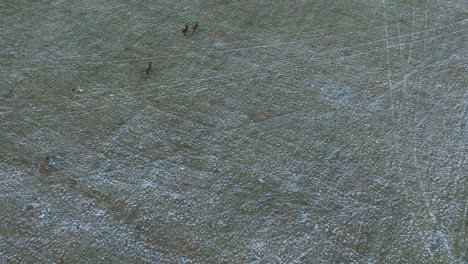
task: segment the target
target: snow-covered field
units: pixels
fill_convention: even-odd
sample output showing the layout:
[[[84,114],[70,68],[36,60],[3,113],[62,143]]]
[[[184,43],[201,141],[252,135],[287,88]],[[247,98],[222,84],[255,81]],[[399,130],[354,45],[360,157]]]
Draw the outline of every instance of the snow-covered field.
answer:
[[[464,0],[321,0],[313,1],[221,0],[177,1],[79,0],[4,0],[0,2],[0,263],[423,263],[468,263],[468,2]],[[48,169],[40,175],[37,165],[46,154],[51,156]],[[183,26],[199,22],[199,31],[182,35]],[[144,74],[149,61],[153,66],[149,77]]]

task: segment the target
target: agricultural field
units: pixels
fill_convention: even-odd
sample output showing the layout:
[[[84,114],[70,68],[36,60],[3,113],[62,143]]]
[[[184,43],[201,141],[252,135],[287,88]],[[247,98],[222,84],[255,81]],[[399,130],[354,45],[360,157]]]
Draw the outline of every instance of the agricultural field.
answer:
[[[1,0],[0,13],[0,263],[394,263],[468,263],[468,2],[463,0],[321,0],[247,1],[225,0],[169,1],[85,0]]]

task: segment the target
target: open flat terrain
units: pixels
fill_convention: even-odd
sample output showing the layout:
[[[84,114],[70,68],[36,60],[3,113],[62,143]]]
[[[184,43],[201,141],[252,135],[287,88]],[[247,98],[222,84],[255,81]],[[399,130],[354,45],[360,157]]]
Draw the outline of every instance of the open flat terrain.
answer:
[[[468,2],[464,0],[345,0],[289,1],[245,0],[153,1],[101,0],[1,0],[0,5],[0,263],[442,263],[468,263]],[[37,165],[46,154],[51,156],[48,169],[39,174]],[[199,22],[199,30],[182,35],[183,27]],[[150,61],[153,69],[147,77],[145,70]]]

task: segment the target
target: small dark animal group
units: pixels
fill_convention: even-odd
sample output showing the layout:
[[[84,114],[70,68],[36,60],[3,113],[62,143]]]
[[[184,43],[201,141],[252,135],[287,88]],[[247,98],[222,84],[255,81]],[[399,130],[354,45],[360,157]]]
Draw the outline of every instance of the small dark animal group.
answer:
[[[192,33],[195,33],[198,29],[199,26],[197,22],[195,25],[193,25],[189,30],[189,26],[190,25],[186,24],[184,29],[182,31],[183,34],[186,35],[190,29]],[[149,64],[145,71],[145,75],[148,76],[151,74],[152,70],[152,64],[150,61]]]
[[[188,32],[189,30],[189,28],[188,24],[186,24],[184,30],[183,28],[182,32],[185,36]],[[198,29],[198,23],[196,23],[191,29],[192,33],[196,32]]]
[[[41,158],[40,162],[38,164],[38,170],[40,173],[44,173],[47,168],[48,170],[49,165],[50,157],[49,155],[45,155],[45,156]],[[147,76],[151,74],[152,70],[152,62],[149,62],[149,63],[146,69],[145,70],[145,75]],[[198,23],[195,24],[195,25],[190,28],[191,32],[194,33],[198,30]],[[182,32],[185,36],[188,32],[189,30],[189,27],[187,23],[182,31]],[[72,89],[73,92],[75,92],[75,89]]]

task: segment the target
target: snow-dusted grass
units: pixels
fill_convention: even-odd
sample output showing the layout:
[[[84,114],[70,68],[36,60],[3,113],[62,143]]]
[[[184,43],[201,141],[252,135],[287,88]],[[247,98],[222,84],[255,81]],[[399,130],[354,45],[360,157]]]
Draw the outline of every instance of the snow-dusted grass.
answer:
[[[0,218],[0,262],[51,263],[315,263],[460,263],[468,261],[467,120],[467,45],[468,3],[460,1],[323,1],[7,1],[0,3]],[[37,164],[45,154],[51,155],[50,167],[42,174],[37,173]],[[199,22],[199,32],[182,35],[183,26]],[[154,65],[150,77],[143,73],[149,61]]]

